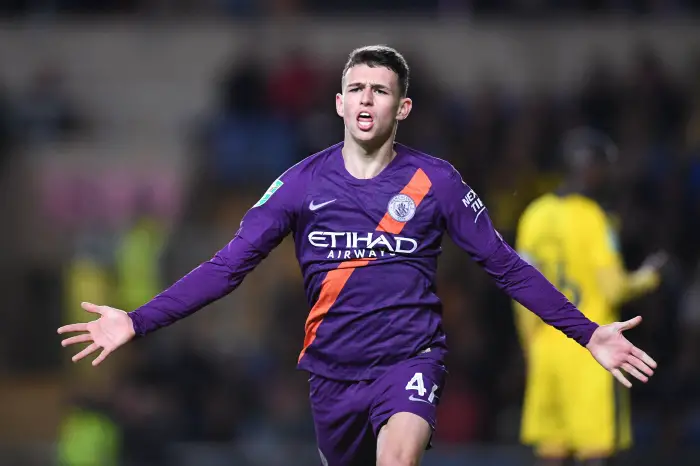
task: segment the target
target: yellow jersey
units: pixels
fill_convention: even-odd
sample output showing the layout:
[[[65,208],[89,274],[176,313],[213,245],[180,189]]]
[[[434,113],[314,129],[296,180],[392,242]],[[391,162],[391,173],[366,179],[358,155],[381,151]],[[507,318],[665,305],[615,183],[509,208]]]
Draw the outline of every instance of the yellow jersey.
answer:
[[[518,329],[527,357],[527,377],[520,438],[526,444],[533,445],[540,456],[561,457],[571,453],[581,459],[605,457],[631,445],[631,428],[628,398],[621,393],[612,376],[600,366],[589,353],[556,329],[543,323],[536,315],[515,303]],[[618,246],[617,234],[605,212],[594,200],[579,194],[560,195],[548,194],[535,200],[522,215],[518,226],[516,247],[522,257],[536,267],[590,319],[602,325],[617,321],[617,306],[621,300],[651,285],[654,279],[651,275],[632,280],[624,269]]]
[[[616,299],[601,286],[601,270],[623,270],[618,244],[618,236],[610,220],[597,202],[580,194],[559,195],[545,194],[531,203],[521,217],[517,231],[516,248],[523,258],[534,266],[550,281],[580,310],[590,319],[600,324],[607,324],[617,320]],[[542,333],[557,338],[566,338],[558,331],[545,324],[527,310],[522,309],[518,316],[520,331],[530,335]]]

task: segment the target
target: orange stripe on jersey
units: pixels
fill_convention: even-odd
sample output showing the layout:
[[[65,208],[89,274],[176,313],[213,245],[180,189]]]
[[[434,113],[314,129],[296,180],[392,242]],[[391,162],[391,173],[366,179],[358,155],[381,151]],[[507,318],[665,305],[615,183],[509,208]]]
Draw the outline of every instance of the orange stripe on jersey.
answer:
[[[315,340],[317,331],[324,318],[337,299],[348,280],[356,268],[366,266],[373,258],[371,259],[354,259],[341,262],[337,268],[328,272],[322,283],[319,297],[310,312],[306,322],[304,345],[298,359],[300,361],[308,348]],[[406,186],[402,189],[401,193],[410,197],[417,207],[433,185],[423,170],[418,168]],[[375,230],[396,234],[401,232],[406,222],[395,221],[387,212]]]
[[[416,209],[429,190],[432,184],[423,170],[419,168],[415,173],[407,185],[403,189],[400,193],[410,197],[415,202]],[[395,220],[387,211],[378,226],[377,230],[393,234],[399,234],[402,230],[406,222],[402,222]]]
[[[305,325],[305,334],[304,345],[298,359],[300,361],[307,349],[311,345],[315,339],[318,328],[326,315],[336,300],[350,277],[356,268],[367,265],[372,259],[353,259],[347,261],[341,262],[336,269],[330,270],[326,275],[322,283],[319,297],[310,312]]]

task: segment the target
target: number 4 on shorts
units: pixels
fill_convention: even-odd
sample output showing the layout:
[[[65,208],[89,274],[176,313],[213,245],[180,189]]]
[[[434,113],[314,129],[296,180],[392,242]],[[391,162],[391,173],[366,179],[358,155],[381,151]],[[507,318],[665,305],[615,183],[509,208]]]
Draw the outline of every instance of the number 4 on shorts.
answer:
[[[425,395],[426,391],[423,379],[423,376],[421,372],[416,372],[406,386],[405,390],[416,390],[419,396],[423,397]],[[433,384],[431,392],[428,398],[428,402],[432,403],[435,398],[435,393],[439,385]]]

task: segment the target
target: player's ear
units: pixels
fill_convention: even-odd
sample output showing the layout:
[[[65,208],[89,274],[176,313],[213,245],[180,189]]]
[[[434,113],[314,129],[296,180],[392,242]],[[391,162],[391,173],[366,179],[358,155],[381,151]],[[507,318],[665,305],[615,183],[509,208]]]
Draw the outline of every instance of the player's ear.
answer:
[[[344,117],[344,112],[343,95],[337,92],[335,101],[336,105],[336,110],[337,114],[341,117]]]
[[[400,121],[407,118],[412,108],[412,99],[405,97],[407,98],[402,98],[400,102],[398,107],[396,119]]]

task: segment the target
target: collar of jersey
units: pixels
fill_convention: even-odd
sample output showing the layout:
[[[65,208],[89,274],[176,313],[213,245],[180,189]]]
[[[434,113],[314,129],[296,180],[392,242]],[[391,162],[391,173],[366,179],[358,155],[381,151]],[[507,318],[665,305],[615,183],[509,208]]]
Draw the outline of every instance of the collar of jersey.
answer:
[[[343,143],[341,143],[337,146],[334,157],[339,165],[339,171],[344,179],[350,184],[357,186],[367,186],[381,182],[394,172],[400,167],[400,158],[402,158],[402,147],[399,143],[394,143],[394,150],[396,151],[396,155],[384,169],[375,177],[367,179],[358,179],[349,173],[345,166],[342,154]]]

